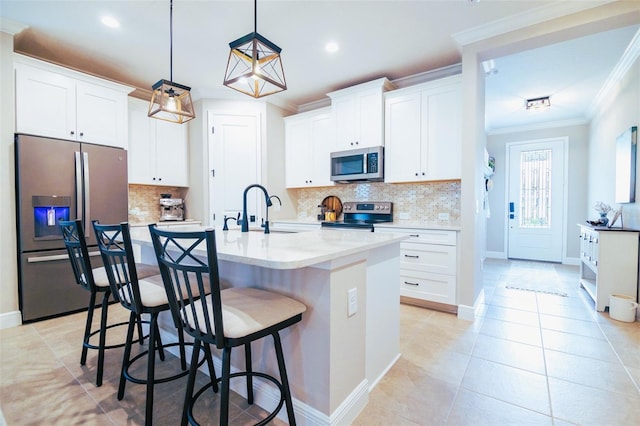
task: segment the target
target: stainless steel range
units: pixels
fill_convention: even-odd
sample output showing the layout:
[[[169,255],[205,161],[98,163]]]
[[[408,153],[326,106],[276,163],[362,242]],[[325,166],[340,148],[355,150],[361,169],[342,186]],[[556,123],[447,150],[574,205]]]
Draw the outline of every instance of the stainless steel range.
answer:
[[[369,230],[373,232],[375,223],[387,223],[393,221],[393,203],[385,201],[366,201],[362,202],[347,202],[343,203],[343,221],[325,221],[320,224],[324,228],[332,228],[339,229],[344,228]]]

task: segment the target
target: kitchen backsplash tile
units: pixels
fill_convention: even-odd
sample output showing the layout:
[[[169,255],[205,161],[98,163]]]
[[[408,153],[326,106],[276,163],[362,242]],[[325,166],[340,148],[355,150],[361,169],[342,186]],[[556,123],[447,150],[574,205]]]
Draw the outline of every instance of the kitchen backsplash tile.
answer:
[[[344,201],[392,201],[394,205],[394,223],[400,224],[421,223],[460,226],[460,181],[438,181],[432,182],[401,184],[370,183],[342,184],[331,187],[293,189],[297,199],[297,219],[303,221],[315,220],[319,211],[318,206],[326,196],[333,195]]]
[[[155,223],[160,220],[160,207],[159,202],[161,195],[159,194],[170,193],[172,198],[183,198],[189,188],[156,186],[150,185],[134,185],[130,184],[128,187],[129,193],[128,197],[129,201],[129,210],[128,219],[131,225],[137,225]]]

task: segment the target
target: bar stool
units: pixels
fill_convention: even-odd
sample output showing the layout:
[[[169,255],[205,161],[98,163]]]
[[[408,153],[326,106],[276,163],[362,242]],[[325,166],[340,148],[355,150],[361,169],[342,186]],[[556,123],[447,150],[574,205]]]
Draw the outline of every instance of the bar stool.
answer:
[[[90,258],[81,220],[72,221],[58,221],[61,230],[76,282],[80,286],[90,292],[90,297],[86,320],[80,364],[85,366],[88,349],[98,350],[98,361],[96,377],[96,386],[101,386],[103,379],[103,370],[105,350],[123,347],[125,342],[110,345],[106,345],[107,330],[116,327],[128,324],[127,321],[108,325],[108,308],[111,291],[106,272],[104,267],[92,268]],[[101,305],[102,306],[100,326],[97,330],[92,331],[92,324],[98,292],[103,294]],[[156,265],[140,265],[138,269],[146,276],[160,274]],[[141,345],[144,338],[140,325],[137,331]],[[97,334],[100,342],[96,345],[90,343],[91,339]]]
[[[101,254],[114,297],[122,306],[130,311],[130,316],[117,397],[121,401],[124,397],[126,381],[146,385],[145,425],[153,425],[153,407],[154,385],[171,381],[186,376],[189,372],[186,365],[185,345],[193,345],[193,343],[185,344],[181,324],[174,319],[177,326],[178,343],[162,344],[158,324],[158,313],[170,310],[169,303],[163,284],[161,276],[157,275],[143,279],[139,279],[134,259],[129,226],[127,222],[114,225],[103,225],[94,220],[93,225]],[[179,346],[181,372],[161,378],[155,378],[155,358],[157,350],[161,361],[165,360],[164,348]],[[133,357],[131,353],[136,317],[149,314],[149,349]],[[137,378],[128,372],[136,361],[147,356],[147,374],[145,378]],[[209,368],[214,369],[210,351],[204,349],[205,356],[198,362],[199,348],[195,348],[193,358],[194,368],[198,368],[207,360]]]
[[[196,232],[167,231],[158,229],[155,225],[149,225],[153,244],[173,315],[181,320],[184,331],[194,338],[196,347],[214,345],[223,351],[222,360],[220,425],[227,425],[230,385],[230,378],[245,376],[247,381],[247,399],[249,404],[253,404],[253,377],[260,377],[274,383],[280,390],[281,396],[278,406],[258,424],[265,424],[273,419],[285,403],[290,426],[296,423],[279,333],[278,332],[300,321],[307,307],[298,301],[273,292],[252,288],[230,288],[221,290],[214,229]],[[251,354],[251,342],[269,335],[273,338],[280,376],[280,380],[270,375],[252,371]],[[211,384],[205,385],[193,394],[197,370],[192,360],[183,409],[182,425],[198,423],[193,416],[193,408],[197,400]],[[231,350],[239,346],[245,346],[245,371],[232,374],[230,370]],[[192,291],[194,281],[202,294],[202,287],[208,275],[212,292],[205,297],[199,298]]]

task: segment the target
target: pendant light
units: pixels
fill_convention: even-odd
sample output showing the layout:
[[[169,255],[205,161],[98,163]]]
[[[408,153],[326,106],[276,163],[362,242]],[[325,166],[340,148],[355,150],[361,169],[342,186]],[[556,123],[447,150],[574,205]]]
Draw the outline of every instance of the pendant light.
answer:
[[[224,85],[253,97],[258,98],[282,91],[287,89],[280,53],[280,48],[257,32],[257,0],[254,0],[254,31],[228,44],[231,50],[229,56],[224,81]]]
[[[173,82],[172,65],[173,67],[173,51],[172,47],[173,31],[173,0],[170,0],[170,80],[161,79],[152,86],[152,96],[149,107],[148,116],[159,119],[180,124],[192,120],[195,116],[193,105],[190,93],[190,87]]]

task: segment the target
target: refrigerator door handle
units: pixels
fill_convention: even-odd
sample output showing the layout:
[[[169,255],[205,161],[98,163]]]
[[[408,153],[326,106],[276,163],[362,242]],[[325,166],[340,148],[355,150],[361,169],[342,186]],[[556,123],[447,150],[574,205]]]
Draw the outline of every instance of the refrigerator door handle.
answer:
[[[28,257],[27,260],[28,263],[32,263],[47,262],[52,261],[65,260],[69,259],[68,254],[64,254],[60,255],[40,256],[32,257]],[[97,251],[92,251],[94,252],[89,252],[89,256],[92,257],[99,256],[101,252]]]
[[[85,228],[85,236],[89,237],[91,235],[90,216],[90,190],[89,167],[89,160],[87,152],[83,152],[83,166],[84,188],[85,216],[83,217]]]
[[[82,195],[83,191],[82,172],[82,164],[81,159],[80,152],[74,152],[75,160],[75,175],[76,185],[75,183],[76,191],[76,219],[83,220],[83,199]]]

